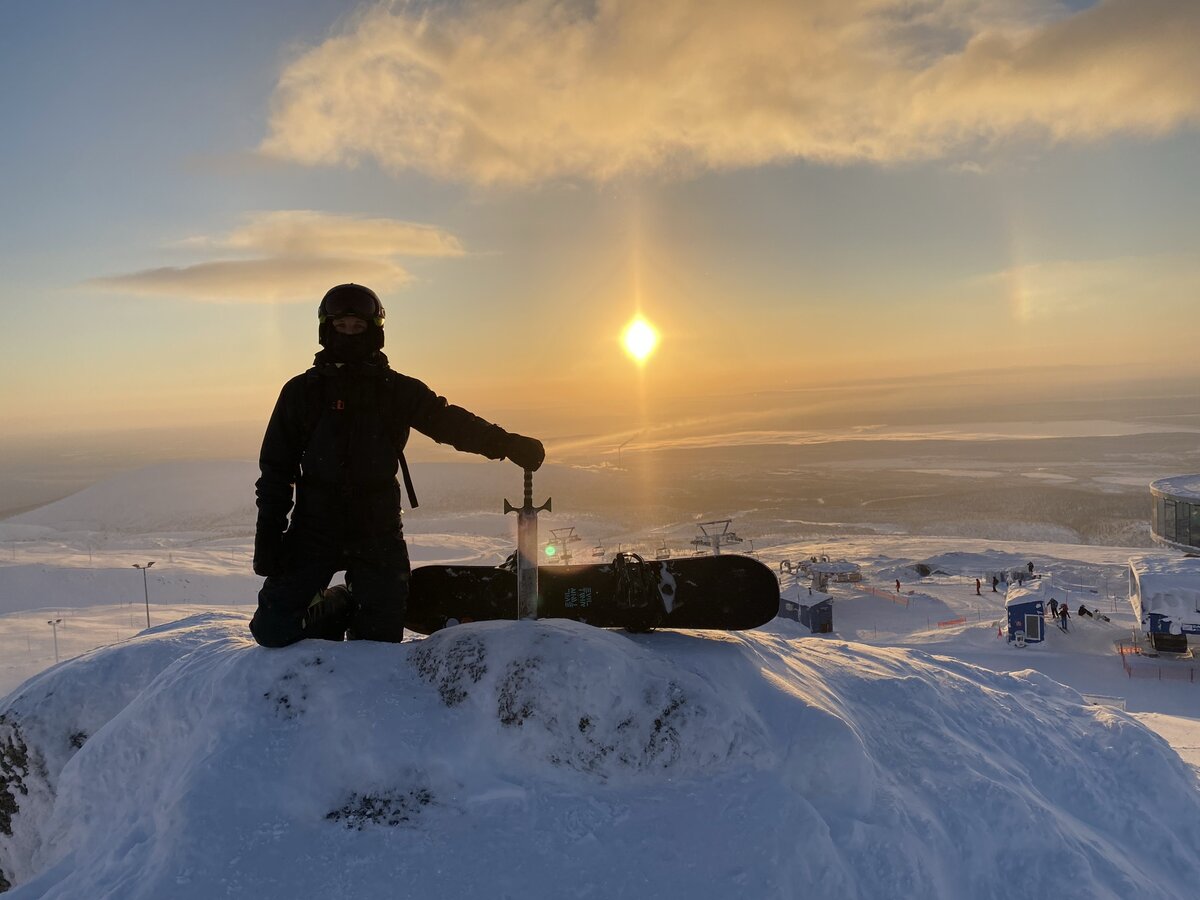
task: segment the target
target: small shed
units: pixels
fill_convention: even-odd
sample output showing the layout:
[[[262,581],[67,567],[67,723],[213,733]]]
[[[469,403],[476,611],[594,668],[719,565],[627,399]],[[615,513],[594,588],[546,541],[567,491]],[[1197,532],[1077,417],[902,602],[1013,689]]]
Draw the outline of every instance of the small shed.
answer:
[[[832,599],[828,598],[810,605],[800,605],[799,610],[800,622],[810,628],[810,632],[816,634],[831,633],[833,629]]]
[[[1155,649],[1168,652],[1186,652],[1188,646],[1187,635],[1200,635],[1200,558],[1155,556],[1132,557],[1129,564],[1129,595],[1131,604],[1142,629]]]
[[[796,621],[809,627],[812,633],[832,633],[833,627],[832,598],[827,594],[811,590],[798,592],[797,599],[781,598],[779,617]]]
[[[1009,587],[1005,603],[1008,621],[1008,641],[1021,646],[1044,641],[1044,618],[1046,607],[1043,597],[1044,582],[1038,582],[1028,587]]]

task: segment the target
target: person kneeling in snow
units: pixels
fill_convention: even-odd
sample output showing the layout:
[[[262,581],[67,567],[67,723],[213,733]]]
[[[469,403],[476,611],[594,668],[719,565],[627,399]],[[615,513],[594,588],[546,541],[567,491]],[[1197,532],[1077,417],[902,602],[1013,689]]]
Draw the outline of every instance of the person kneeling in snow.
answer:
[[[359,284],[342,284],[325,293],[318,310],[320,350],[312,368],[285,383],[267,426],[260,455],[261,476],[255,484],[258,510],[253,561],[254,573],[266,577],[249,630],[260,645],[279,648],[306,638],[400,641],[403,635],[410,569],[402,528],[400,488],[396,476],[400,470],[413,507],[417,505],[403,452],[411,428],[461,451],[510,460],[526,470],[537,470],[545,459],[541,442],[508,431],[448,402],[418,380],[392,371],[383,352],[385,311],[376,293]],[[327,587],[335,572],[345,570],[347,586]]]

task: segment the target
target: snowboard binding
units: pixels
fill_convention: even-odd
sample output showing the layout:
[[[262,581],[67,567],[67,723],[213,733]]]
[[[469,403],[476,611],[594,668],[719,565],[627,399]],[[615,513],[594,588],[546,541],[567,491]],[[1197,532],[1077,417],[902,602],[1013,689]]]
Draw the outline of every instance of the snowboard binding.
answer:
[[[616,603],[619,608],[630,612],[632,620],[625,630],[638,633],[650,632],[663,623],[666,613],[660,588],[660,570],[658,566],[649,564],[637,553],[625,552],[616,554],[612,563],[616,578]]]

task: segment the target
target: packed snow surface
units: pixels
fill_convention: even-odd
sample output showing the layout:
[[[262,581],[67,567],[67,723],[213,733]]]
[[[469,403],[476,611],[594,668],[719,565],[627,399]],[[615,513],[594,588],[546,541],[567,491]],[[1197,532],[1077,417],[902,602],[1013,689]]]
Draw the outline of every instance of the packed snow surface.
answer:
[[[1101,898],[1194,896],[1200,841],[1200,798],[1193,771],[1158,737],[1121,712],[1084,704],[1077,693],[1033,672],[1001,674],[919,651],[798,637],[789,624],[734,636],[681,632],[635,636],[562,621],[465,624],[404,645],[307,642],[276,652],[252,645],[239,618],[206,613],[62,664],[29,682],[5,702],[0,737],[19,811],[0,823],[0,855],[15,898],[131,898],[452,896],[827,897],[1013,897],[1013,879],[1037,888],[1022,896]],[[12,765],[16,746],[27,748],[22,764]]]
[[[859,566],[863,582],[831,584],[835,633],[816,637],[788,619],[743,633],[662,632],[636,636],[559,621],[469,624],[397,645],[309,642],[272,652],[253,645],[245,628],[260,581],[249,572],[251,466],[156,467],[0,524],[0,696],[0,774],[0,886],[17,898],[575,897],[1048,898],[1196,898],[1200,871],[1200,675],[1195,660],[1117,655],[1137,643],[1138,622],[1127,600],[1130,549],[1059,543],[1034,530],[1013,541],[898,534],[851,534],[759,545],[758,555],[783,577],[784,598],[809,603],[809,578],[783,575],[784,563],[829,554]],[[457,512],[415,515],[408,529],[414,562],[498,563],[512,548],[512,517],[468,510],[469,497]],[[1019,650],[1004,639],[1005,603],[1016,575],[1071,606],[1070,631],[1046,628],[1045,642]],[[447,466],[440,482],[448,489],[466,482]]]

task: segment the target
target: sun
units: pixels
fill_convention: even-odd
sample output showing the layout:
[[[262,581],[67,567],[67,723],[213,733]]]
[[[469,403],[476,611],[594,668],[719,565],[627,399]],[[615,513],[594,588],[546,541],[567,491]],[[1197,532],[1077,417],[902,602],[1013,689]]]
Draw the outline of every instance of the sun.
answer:
[[[632,320],[626,327],[622,335],[621,342],[627,354],[639,364],[644,364],[654,351],[659,343],[659,335],[657,331],[649,322],[639,315]]]

